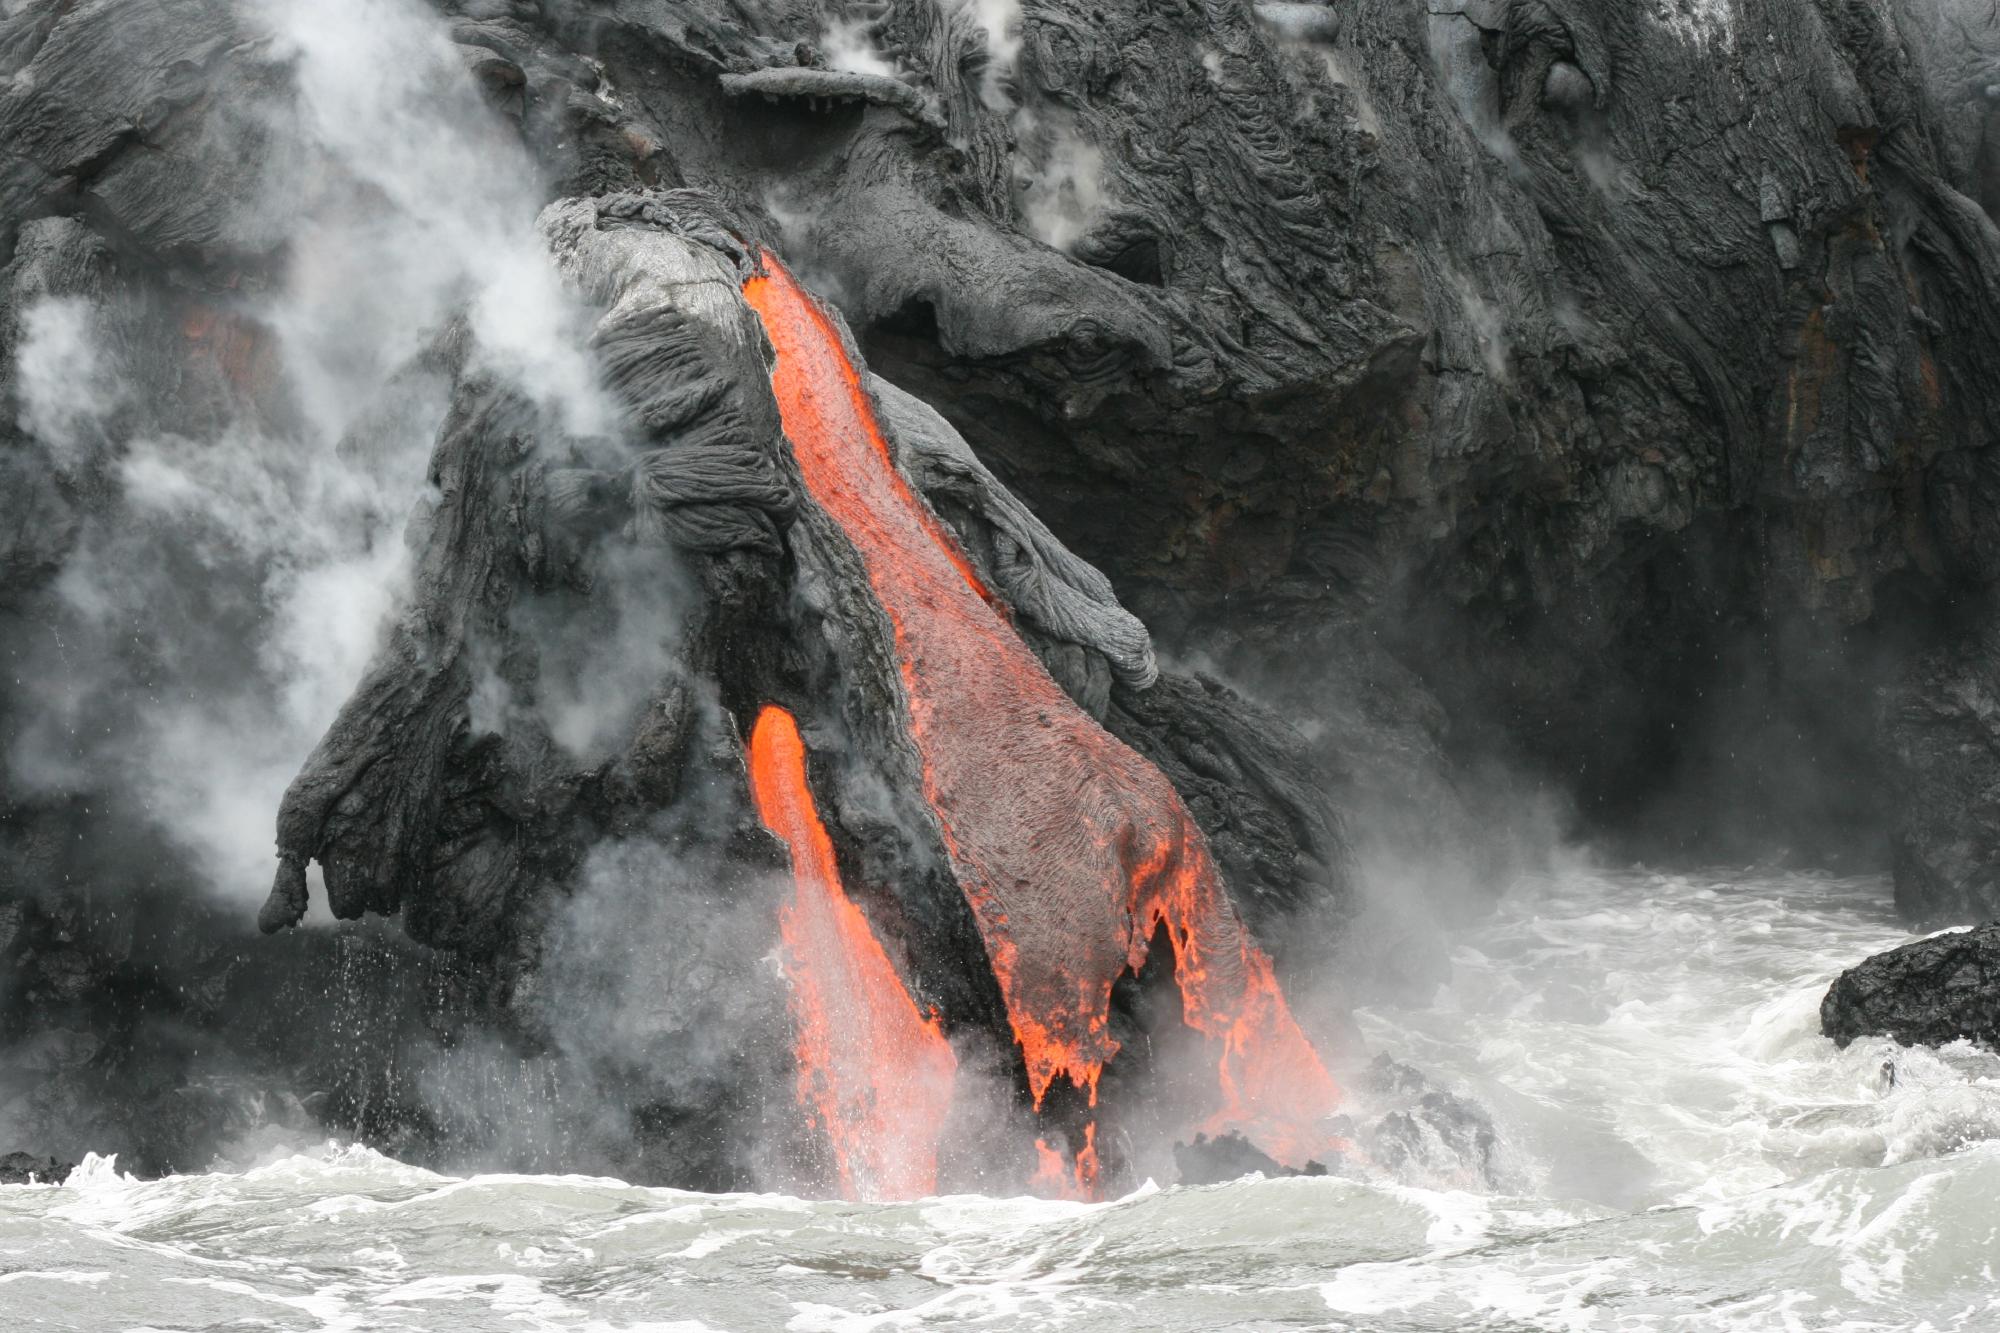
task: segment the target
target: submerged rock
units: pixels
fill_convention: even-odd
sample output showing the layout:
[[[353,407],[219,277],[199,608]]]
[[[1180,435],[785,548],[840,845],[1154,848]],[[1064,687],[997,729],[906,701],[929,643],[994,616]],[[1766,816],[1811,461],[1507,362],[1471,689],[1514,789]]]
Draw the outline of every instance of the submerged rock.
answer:
[[[1861,1036],[1886,1035],[1905,1045],[1941,1045],[1961,1038],[2000,1047],[2000,923],[1925,939],[1873,956],[1842,974],[1829,989],[1821,1005],[1821,1030],[1843,1048]]]
[[[1290,1168],[1277,1161],[1239,1133],[1231,1132],[1212,1137],[1198,1133],[1191,1143],[1175,1143],[1173,1154],[1181,1186],[1194,1186],[1221,1183],[1260,1173],[1266,1177],[1323,1176],[1327,1174],[1327,1166],[1317,1161],[1309,1161],[1301,1168]]]
[[[1499,1137],[1489,1111],[1470,1099],[1436,1086],[1422,1071],[1385,1055],[1377,1055],[1360,1081],[1366,1096],[1385,1112],[1362,1126],[1357,1136],[1371,1164],[1403,1181],[1428,1187],[1486,1190],[1503,1188]]]
[[[61,1161],[51,1156],[37,1156],[29,1153],[16,1151],[0,1156],[0,1185],[59,1184],[74,1170],[75,1164]]]

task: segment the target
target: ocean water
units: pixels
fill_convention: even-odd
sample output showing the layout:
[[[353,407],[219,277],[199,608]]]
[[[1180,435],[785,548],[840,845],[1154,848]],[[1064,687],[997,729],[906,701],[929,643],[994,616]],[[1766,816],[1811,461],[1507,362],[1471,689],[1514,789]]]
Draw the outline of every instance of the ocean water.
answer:
[[[94,1158],[61,1186],[0,1187],[0,1328],[92,1330],[611,1330],[839,1333],[908,1329],[1081,1330],[2000,1330],[2000,1058],[1964,1047],[1929,1053],[1866,1041],[1839,1052],[1817,1033],[1817,1003],[1834,973],[1903,939],[1879,879],[1577,872],[1522,883],[1456,947],[1451,978],[1428,1006],[1363,1011],[1368,1041],[1489,1112],[1497,1132],[1491,1163],[1471,1188],[1445,1165],[1187,1188],[1151,1188],[1099,1205],[965,1196],[871,1206],[762,1195],[706,1196],[583,1177],[436,1175],[349,1145],[290,1155],[253,1169],[136,1183]]]

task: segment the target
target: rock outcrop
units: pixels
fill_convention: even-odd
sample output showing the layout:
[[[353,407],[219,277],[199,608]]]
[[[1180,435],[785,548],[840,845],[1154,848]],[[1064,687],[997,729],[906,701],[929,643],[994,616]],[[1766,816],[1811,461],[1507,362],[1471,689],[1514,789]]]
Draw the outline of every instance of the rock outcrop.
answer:
[[[1942,1045],[1962,1038],[1991,1046],[2000,1043],[2000,926],[1990,925],[1929,937],[1870,958],[1842,974],[1830,988],[1821,1006],[1821,1030],[1842,1047],[1863,1036],[1888,1036],[1905,1045]]]
[[[20,1185],[27,1184],[61,1184],[74,1168],[75,1164],[60,1161],[51,1157],[40,1157],[21,1152],[10,1152],[0,1156],[0,1184]]]

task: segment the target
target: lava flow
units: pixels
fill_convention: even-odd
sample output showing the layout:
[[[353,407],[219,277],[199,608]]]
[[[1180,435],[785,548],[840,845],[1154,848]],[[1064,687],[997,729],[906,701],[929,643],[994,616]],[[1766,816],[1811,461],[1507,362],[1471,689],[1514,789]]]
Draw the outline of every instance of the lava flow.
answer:
[[[1286,1005],[1269,961],[1237,916],[1197,828],[1165,775],[1098,726],[1059,687],[989,599],[954,541],[897,470],[843,336],[831,318],[768,253],[744,289],[776,352],[772,385],[806,488],[861,553],[875,597],[889,617],[927,797],[996,972],[1037,1109],[1053,1083],[1064,1077],[1095,1106],[1100,1075],[1119,1044],[1110,1031],[1111,992],[1121,973],[1141,967],[1157,926],[1166,925],[1187,1024],[1204,1036],[1214,1073],[1213,1114],[1197,1129],[1241,1131],[1273,1155],[1295,1165],[1338,1144],[1323,1128],[1338,1091]],[[1070,1169],[1075,1189],[1093,1192],[1097,1167],[1093,1123]]]
[[[935,1193],[938,1144],[951,1097],[957,1062],[935,1019],[922,1016],[867,920],[843,890],[831,844],[808,787],[804,744],[792,715],[780,706],[766,706],[753,727],[748,754],[752,790],[761,821],[790,848],[796,892],[780,913],[783,958],[797,1038],[799,1103],[828,1136],[842,1197],[861,1200],[907,1199]]]

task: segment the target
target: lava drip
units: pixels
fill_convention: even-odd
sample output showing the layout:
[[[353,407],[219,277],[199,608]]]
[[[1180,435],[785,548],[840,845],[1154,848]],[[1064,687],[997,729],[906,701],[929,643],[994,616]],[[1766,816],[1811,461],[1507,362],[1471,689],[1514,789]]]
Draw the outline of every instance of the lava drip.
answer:
[[[1065,694],[985,592],[956,543],[899,472],[839,326],[768,253],[744,289],[777,354],[771,383],[806,489],[855,546],[890,624],[927,798],[998,979],[1037,1111],[1054,1082],[1065,1078],[1094,1109],[1100,1075],[1120,1044],[1110,1031],[1112,988],[1121,975],[1142,967],[1157,927],[1166,926],[1187,1023],[1206,1039],[1212,1113],[1194,1129],[1239,1131],[1292,1165],[1339,1145],[1323,1126],[1338,1090],[1288,1009],[1271,965],[1234,910],[1200,833],[1166,776],[1101,728]],[[1085,1125],[1069,1173],[1076,1190],[1094,1191],[1098,1157],[1093,1122]],[[1045,1171],[1054,1149],[1039,1143]]]
[[[791,713],[776,705],[764,707],[753,728],[748,751],[751,785],[760,820],[790,848],[796,894],[779,914],[783,956],[797,1043],[797,1093],[801,1106],[828,1138],[842,1198],[864,1200],[908,1199],[935,1193],[939,1138],[952,1098],[956,1059],[935,1017],[921,1014],[864,915],[843,891],[832,845],[808,787],[804,743]]]
[[[1029,1182],[1031,1191],[1040,1196],[1086,1201],[1096,1199],[1099,1183],[1100,1165],[1096,1148],[1096,1125],[1094,1121],[1084,1124],[1083,1147],[1068,1159],[1044,1138],[1035,1139],[1036,1165]]]

